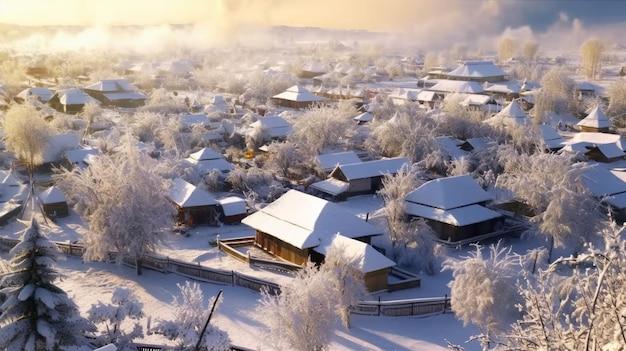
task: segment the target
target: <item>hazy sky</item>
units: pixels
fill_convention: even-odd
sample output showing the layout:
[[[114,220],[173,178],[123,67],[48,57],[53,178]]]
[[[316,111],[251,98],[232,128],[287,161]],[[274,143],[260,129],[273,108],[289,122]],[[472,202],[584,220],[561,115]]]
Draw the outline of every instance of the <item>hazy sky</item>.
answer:
[[[425,23],[438,22],[442,25],[467,25],[471,23],[482,27],[487,21],[493,27],[529,25],[534,29],[544,29],[564,15],[573,18],[579,18],[585,23],[611,22],[626,18],[626,1],[614,0],[0,0],[0,22],[29,25],[48,24],[83,25],[135,24],[193,23],[208,21],[230,26],[240,24],[255,24],[328,27],[350,29],[365,29],[381,31],[394,31],[423,26]]]

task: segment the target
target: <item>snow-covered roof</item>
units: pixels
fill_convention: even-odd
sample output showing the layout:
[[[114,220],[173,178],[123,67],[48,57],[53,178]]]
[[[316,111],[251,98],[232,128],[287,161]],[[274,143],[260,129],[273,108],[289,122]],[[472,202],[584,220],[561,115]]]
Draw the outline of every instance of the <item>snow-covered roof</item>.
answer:
[[[191,184],[180,178],[175,178],[167,196],[170,200],[179,206],[184,208],[188,207],[207,206],[217,205],[218,203],[210,193]]]
[[[532,124],[532,120],[530,119],[519,105],[514,99],[512,102],[494,116],[483,121],[485,123],[492,125],[503,125],[507,126],[518,125],[528,125]]]
[[[411,101],[415,101],[418,100],[418,95],[421,91],[421,89],[416,89],[398,88],[389,94],[388,97],[390,97],[396,99]]]
[[[482,87],[488,92],[508,94],[518,94],[522,91],[522,86],[519,82],[513,81],[504,81],[500,82],[492,83],[487,83]]]
[[[198,151],[190,154],[189,157],[190,158],[197,161],[208,160],[223,159],[224,157],[223,155],[215,151],[210,148],[205,147]]]
[[[436,95],[436,91],[422,90],[417,94],[416,99],[417,101],[424,102],[430,102],[434,100]]]
[[[466,106],[479,106],[491,103],[494,99],[492,97],[488,95],[478,94],[467,94],[463,100],[461,101],[461,105]]]
[[[53,96],[54,92],[50,89],[43,87],[31,87],[21,91],[16,97],[23,99],[24,101],[28,101],[30,96],[36,96],[37,99],[43,103],[46,103]]]
[[[576,126],[580,126],[598,128],[608,128],[612,126],[612,124],[608,117],[603,113],[599,106],[596,106],[586,117],[576,124]]]
[[[225,216],[229,216],[243,214],[247,213],[246,200],[237,196],[232,196],[216,200],[221,206]]]
[[[321,73],[325,73],[330,71],[330,66],[327,64],[322,62],[316,61],[310,61],[303,64],[301,69],[303,71]]]
[[[273,98],[291,101],[300,102],[304,102],[323,101],[324,99],[311,93],[310,91],[300,85],[294,85],[289,88],[283,92],[273,96]]]
[[[607,203],[614,208],[619,209],[626,209],[626,192],[622,193],[621,193],[608,196],[603,199],[603,201]]]
[[[88,155],[96,155],[98,154],[98,150],[94,149],[76,149],[72,150],[69,150],[65,151],[65,157],[73,164],[81,163],[87,156]]]
[[[265,116],[250,124],[250,127],[255,128],[268,128],[270,131],[270,136],[273,138],[279,137],[283,137],[291,133],[293,130],[292,125],[283,118],[279,116]]]
[[[310,188],[312,188],[334,196],[336,196],[345,192],[349,189],[350,184],[334,178],[329,178],[324,180],[316,182],[310,185]]]
[[[130,91],[128,92],[106,92],[103,94],[107,99],[111,101],[128,100],[147,100],[148,97],[144,94],[140,92],[134,92]]]
[[[543,124],[537,126],[545,145],[549,148],[554,149],[562,148],[565,140],[562,136],[557,133],[557,132],[552,126]]]
[[[324,154],[316,156],[316,158],[323,170],[327,171],[332,170],[335,166],[343,164],[347,164],[360,163],[361,161],[357,154],[353,151],[348,151],[344,152],[340,152],[336,153]]]
[[[427,89],[429,90],[438,92],[457,93],[472,93],[476,94],[483,93],[484,89],[479,83],[470,81],[446,80],[439,80],[436,84]]]
[[[497,66],[491,61],[467,61],[460,66],[446,74],[448,76],[452,77],[475,78],[484,78],[504,76],[509,75]]]
[[[66,105],[83,105],[88,103],[92,103],[99,104],[100,102],[90,96],[82,90],[77,88],[69,88],[71,89],[60,90],[56,91],[56,92],[53,96],[58,96],[60,103]]]
[[[513,100],[503,109],[497,114],[495,115],[497,116],[505,118],[526,118],[527,116],[525,112],[516,100]]]
[[[367,273],[376,271],[395,266],[396,263],[366,243],[353,239],[344,236],[339,233],[332,237],[330,241],[324,243],[314,249],[314,251],[326,256],[329,249],[332,247],[339,249],[343,256],[347,259],[356,263],[357,267],[361,273]]]
[[[13,173],[12,170],[11,172],[7,173],[5,177],[3,179],[1,183],[2,184],[5,186],[19,186],[23,184]]]
[[[486,140],[482,138],[468,138],[466,141],[474,150],[479,149],[483,149],[489,146]]]
[[[599,197],[603,197],[625,192],[626,192],[626,182],[607,169],[598,165],[594,165],[589,169],[584,171],[582,180],[587,189],[595,196]]]
[[[55,186],[52,186],[47,189],[39,194],[39,197],[42,203],[45,204],[63,203],[67,201],[67,200],[64,194]]]
[[[361,122],[369,122],[373,120],[375,116],[368,112],[365,112],[353,117],[353,120]]]
[[[458,159],[464,156],[466,156],[466,152],[460,149],[459,146],[463,142],[453,138],[449,136],[441,136],[435,138],[436,141],[440,148],[446,152],[452,159]]]
[[[66,150],[75,149],[80,148],[80,143],[79,139],[75,133],[69,132],[64,134],[52,135],[48,140],[43,155],[43,162],[46,163],[53,162],[58,160],[64,156]]]
[[[492,200],[492,196],[480,187],[470,175],[459,175],[450,177],[435,179],[427,182],[411,192],[405,198],[405,204],[408,203],[420,204],[444,210],[448,210]]]
[[[188,162],[197,166],[201,170],[208,172],[216,169],[222,172],[226,173],[236,168],[234,165],[223,158],[218,159],[204,160],[199,161],[192,159],[187,159]]]
[[[134,92],[138,90],[136,87],[124,79],[104,79],[92,84],[85,87],[84,89],[97,91],[104,92]]]
[[[432,207],[410,202],[405,202],[405,213],[418,217],[424,218],[441,222],[456,226],[464,226],[489,220],[495,218],[502,217],[502,214],[479,205],[471,205],[445,210],[438,208]]]
[[[377,235],[381,235],[381,230],[348,212],[338,205],[320,198],[292,189],[271,204],[245,218],[242,223],[273,236],[300,249],[316,247],[324,241],[328,242],[331,237],[338,233],[346,237],[355,238]]]
[[[596,132],[581,132],[577,133],[574,133],[570,139],[566,139],[565,143],[568,144],[584,143],[593,144],[603,144],[614,143],[622,150],[626,150],[626,141],[621,135],[617,134]]]
[[[393,158],[376,160],[350,164],[340,165],[337,166],[341,171],[347,180],[351,180],[369,178],[379,176],[386,174],[396,174],[404,164],[410,164],[407,158],[401,157]]]
[[[178,75],[185,75],[193,70],[193,66],[187,62],[179,60],[169,62],[161,63],[157,66],[157,70],[168,73]]]

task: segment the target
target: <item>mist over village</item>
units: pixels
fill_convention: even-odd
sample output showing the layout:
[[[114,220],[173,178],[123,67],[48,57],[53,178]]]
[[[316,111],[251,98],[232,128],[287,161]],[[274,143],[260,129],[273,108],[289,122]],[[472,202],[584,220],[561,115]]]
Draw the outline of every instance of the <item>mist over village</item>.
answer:
[[[626,350],[626,40],[626,2],[603,0],[558,1],[439,0],[342,1],[264,0],[108,0],[0,0],[0,351],[310,350],[492,351],[519,350]]]

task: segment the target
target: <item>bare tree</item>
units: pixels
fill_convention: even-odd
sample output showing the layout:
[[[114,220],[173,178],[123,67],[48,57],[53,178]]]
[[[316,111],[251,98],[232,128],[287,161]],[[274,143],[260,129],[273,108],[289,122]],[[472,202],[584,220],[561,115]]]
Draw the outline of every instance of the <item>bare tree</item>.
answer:
[[[584,73],[588,78],[592,79],[596,79],[600,69],[601,58],[605,48],[604,44],[598,38],[593,38],[588,40],[582,45],[580,49],[582,57],[582,66]]]

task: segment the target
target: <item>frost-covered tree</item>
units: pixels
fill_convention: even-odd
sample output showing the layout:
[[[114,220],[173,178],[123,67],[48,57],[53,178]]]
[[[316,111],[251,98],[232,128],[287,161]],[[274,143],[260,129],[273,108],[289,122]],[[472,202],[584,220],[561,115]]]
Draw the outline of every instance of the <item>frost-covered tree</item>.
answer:
[[[512,58],[516,55],[518,51],[519,43],[517,40],[510,37],[505,37],[498,40],[497,47],[498,57],[501,62],[506,61]]]
[[[44,350],[56,350],[64,347],[87,346],[89,342],[87,336],[96,329],[87,319],[81,317],[77,306],[64,291],[53,283],[59,278],[59,273],[55,270],[54,265],[60,254],[56,245],[41,234],[38,223],[33,219],[23,234],[20,242],[10,251],[9,272],[5,273],[0,280],[1,292],[7,298],[0,308],[0,349],[33,351]]]
[[[154,250],[172,228],[174,209],[172,204],[165,196],[169,189],[169,183],[158,174],[157,161],[138,151],[130,143],[120,151],[111,155],[101,155],[86,169],[61,170],[53,175],[59,187],[65,191],[77,211],[88,223],[89,229],[83,238],[86,248],[83,258],[87,260],[110,260],[110,252],[116,252],[117,261],[121,263],[125,256],[135,260],[138,274],[142,273],[142,259],[145,254]]]
[[[582,58],[582,67],[586,76],[591,79],[595,79],[600,72],[600,68],[601,58],[604,51],[605,47],[601,40],[596,38],[592,38],[583,43],[580,49],[581,54]]]
[[[451,289],[451,305],[456,317],[466,325],[471,323],[477,326],[483,334],[488,335],[494,332],[502,332],[510,322],[519,316],[516,304],[521,301],[516,285],[519,269],[518,260],[515,255],[511,254],[511,248],[503,247],[500,241],[498,244],[488,246],[489,256],[485,257],[483,253],[484,247],[476,245],[476,250],[460,260],[450,258],[443,262],[443,270],[452,270],[453,280],[448,284]]]
[[[539,48],[539,43],[533,40],[529,40],[524,43],[523,48],[523,50],[522,48],[524,58],[528,61],[534,61],[538,52]]]
[[[600,218],[601,214],[598,200],[593,197],[583,182],[584,175],[587,165],[583,163],[573,164],[567,157],[560,155],[545,153],[533,155],[519,154],[509,148],[509,152],[500,155],[504,160],[504,171],[497,179],[498,185],[511,191],[516,198],[530,207],[536,215],[532,220],[534,224],[531,231],[545,235],[549,240],[549,251],[554,247],[568,247],[577,252],[602,229],[603,221],[597,220],[588,220]]]
[[[173,304],[174,310],[174,315],[172,320],[157,320],[154,327],[149,331],[154,333],[163,335],[170,340],[174,340],[177,344],[175,350],[185,351],[194,349],[198,343],[200,338],[202,338],[199,345],[201,350],[222,351],[230,350],[230,340],[228,334],[210,323],[206,329],[204,327],[207,321],[208,316],[211,311],[206,307],[204,295],[200,286],[197,282],[191,283],[187,280],[185,285],[177,284],[180,291],[180,296],[174,296]],[[213,296],[208,302],[208,306],[213,306],[216,302]],[[217,305],[221,302],[217,300]]]
[[[295,122],[293,126],[294,131],[289,137],[290,140],[304,148],[310,149],[318,153],[323,153],[325,148],[331,148],[336,145],[341,138],[347,136],[345,131],[350,131],[350,125],[353,124],[351,118],[356,115],[356,110],[350,106],[343,104],[333,107],[322,107],[312,108],[304,112]]]
[[[573,110],[575,106],[574,92],[576,87],[576,83],[571,77],[571,73],[564,68],[560,67],[554,67],[546,72],[540,81],[542,89],[543,98],[550,99],[554,108],[553,111],[560,113]]]
[[[278,350],[325,350],[336,328],[337,323],[341,321],[346,327],[350,327],[349,312],[349,307],[355,304],[365,296],[365,290],[362,277],[356,265],[361,258],[347,256],[340,245],[330,247],[326,255],[326,261],[319,267],[310,262],[299,272],[293,280],[282,286],[280,295],[274,295],[270,292],[263,291],[257,311],[258,315],[262,317],[261,322],[268,328],[268,338]]]
[[[47,143],[52,132],[48,124],[44,119],[36,108],[28,104],[20,105],[18,104],[11,107],[6,113],[2,122],[2,126],[4,133],[3,139],[6,143],[7,149],[25,164],[31,178],[35,167],[43,163],[44,152],[47,146]]]
[[[615,125],[622,127],[626,126],[626,79],[622,78],[621,79],[617,79],[610,84],[607,90],[607,94],[609,99],[609,103],[608,108],[606,112],[608,116],[612,118]]]
[[[143,328],[137,321],[143,317],[143,303],[141,303],[131,289],[123,287],[116,287],[111,296],[111,303],[104,303],[100,301],[96,304],[92,304],[91,308],[87,311],[89,320],[97,326],[99,330],[99,335],[94,339],[94,343],[99,346],[103,346],[109,344],[115,344],[118,350],[123,351],[127,351],[136,350],[136,346],[132,344],[134,339],[144,337]]]

